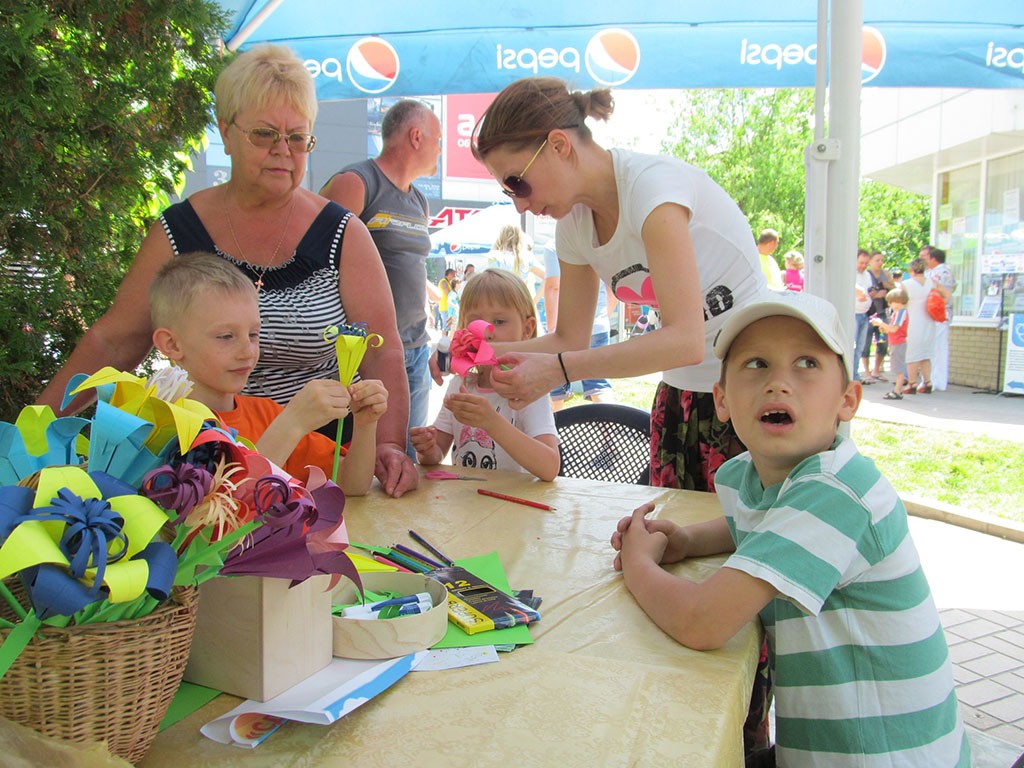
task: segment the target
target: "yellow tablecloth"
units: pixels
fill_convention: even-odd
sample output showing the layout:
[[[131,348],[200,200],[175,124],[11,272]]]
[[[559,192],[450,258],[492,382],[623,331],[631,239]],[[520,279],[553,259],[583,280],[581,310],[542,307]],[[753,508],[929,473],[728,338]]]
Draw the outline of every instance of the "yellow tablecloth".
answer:
[[[407,766],[698,766],[741,766],[741,736],[761,635],[753,622],[717,652],[687,650],[658,629],[639,608],[613,568],[609,538],[618,520],[644,501],[658,502],[656,514],[686,524],[722,514],[714,495],[562,478],[547,484],[520,473],[486,471],[487,482],[422,480],[419,490],[393,501],[376,488],[365,498],[348,500],[345,513],[351,541],[414,546],[406,531],[414,529],[454,559],[498,551],[514,588],[532,588],[542,599],[542,621],[530,629],[536,643],[500,656],[500,663],[439,672],[413,672],[389,690],[330,727],[289,723],[252,752],[212,742],[198,733],[201,725],[235,707],[241,700],[225,694],[158,736],[141,766],[179,768],[185,765],[262,767]],[[554,505],[556,511],[545,511],[476,494],[478,486]],[[673,571],[702,581],[723,561],[719,557],[672,566]]]

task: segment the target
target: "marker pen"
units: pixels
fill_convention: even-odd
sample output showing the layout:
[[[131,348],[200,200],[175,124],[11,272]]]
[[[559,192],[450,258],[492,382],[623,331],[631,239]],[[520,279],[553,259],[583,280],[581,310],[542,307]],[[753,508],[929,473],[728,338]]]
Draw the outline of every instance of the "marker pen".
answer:
[[[425,602],[430,604],[432,599],[429,593],[423,592],[416,594],[377,602],[372,604],[367,604],[351,606],[344,609],[341,615],[347,617],[352,613],[373,612],[378,611],[387,606],[399,606],[407,604]]]
[[[434,607],[429,600],[412,603],[407,603],[391,607],[395,610],[388,609],[384,610],[367,610],[363,605],[345,609],[341,615],[345,618],[361,620],[371,620],[419,614],[427,611]],[[353,608],[365,608],[361,611],[357,611]]]
[[[442,373],[450,373],[450,350],[451,340],[446,334],[441,336],[436,345],[437,353],[437,362],[439,369]]]

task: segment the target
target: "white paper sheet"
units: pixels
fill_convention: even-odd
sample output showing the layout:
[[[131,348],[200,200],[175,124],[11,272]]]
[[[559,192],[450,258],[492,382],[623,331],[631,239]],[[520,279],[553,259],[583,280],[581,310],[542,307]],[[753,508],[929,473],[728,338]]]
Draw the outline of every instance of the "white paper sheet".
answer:
[[[426,656],[424,652],[387,660],[358,660],[335,658],[330,665],[301,683],[265,702],[248,700],[224,715],[206,724],[200,729],[203,735],[215,741],[245,748],[255,748],[288,720],[324,725],[331,724],[388,688],[413,669]]]

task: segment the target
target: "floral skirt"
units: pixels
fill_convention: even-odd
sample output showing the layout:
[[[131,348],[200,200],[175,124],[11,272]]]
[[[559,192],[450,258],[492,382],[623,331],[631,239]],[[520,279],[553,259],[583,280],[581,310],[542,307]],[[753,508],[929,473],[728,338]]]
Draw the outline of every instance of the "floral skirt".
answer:
[[[711,393],[683,391],[660,381],[656,391],[651,423],[651,486],[714,492],[714,476],[720,466],[729,458],[743,453],[746,449],[729,423],[718,420]]]

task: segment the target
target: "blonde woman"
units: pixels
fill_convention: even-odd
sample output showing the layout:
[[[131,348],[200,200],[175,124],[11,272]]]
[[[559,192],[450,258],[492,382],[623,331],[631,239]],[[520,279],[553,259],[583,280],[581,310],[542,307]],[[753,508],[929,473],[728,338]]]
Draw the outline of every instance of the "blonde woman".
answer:
[[[309,380],[338,377],[334,347],[322,341],[326,326],[361,321],[385,339],[383,345],[365,358],[361,374],[382,380],[391,395],[388,412],[379,420],[375,473],[388,495],[399,496],[418,485],[418,473],[405,452],[409,399],[402,344],[398,335],[394,306],[382,262],[365,225],[347,210],[302,187],[309,153],[314,150],[317,103],[313,80],[300,59],[284,46],[259,45],[235,57],[219,76],[215,88],[218,127],[232,166],[229,182],[198,191],[183,202],[170,206],[150,229],[109,310],[88,331],[38,401],[59,409],[69,377],[108,365],[125,371],[135,368],[152,349],[149,288],[158,270],[175,256],[196,251],[212,252],[236,266],[257,287],[261,322],[261,355],[242,393],[271,398],[285,406]],[[85,406],[85,399],[78,399],[71,410]]]

